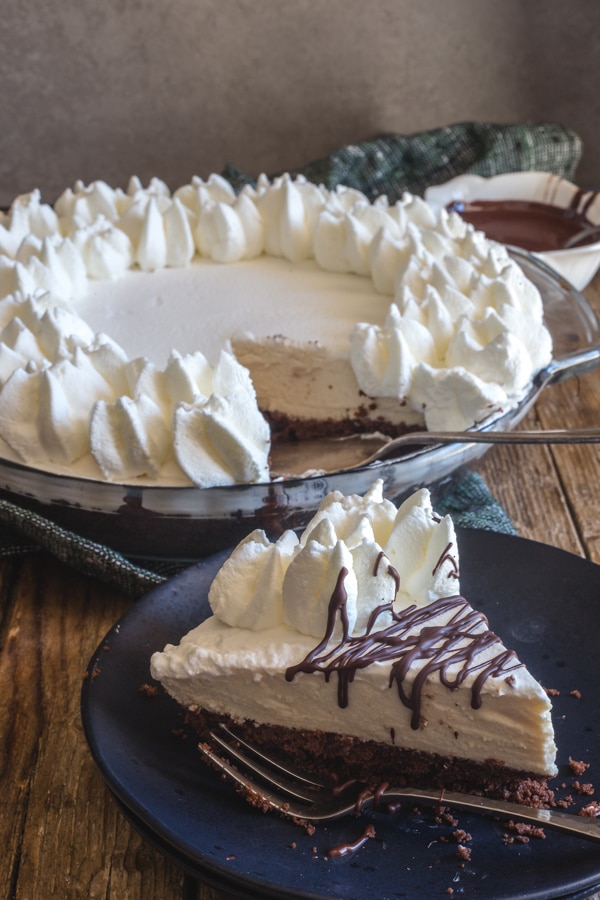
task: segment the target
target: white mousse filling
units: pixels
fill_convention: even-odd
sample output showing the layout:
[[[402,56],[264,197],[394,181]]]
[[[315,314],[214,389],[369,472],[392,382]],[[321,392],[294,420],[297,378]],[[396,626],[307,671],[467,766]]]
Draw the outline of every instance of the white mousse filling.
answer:
[[[443,210],[436,213],[420,199],[407,194],[392,206],[383,197],[371,204],[360,192],[341,187],[331,193],[300,178],[261,179],[237,195],[225,180],[213,175],[207,182],[197,179],[173,192],[156,179],[145,188],[133,178],[126,193],[99,182],[67,189],[52,209],[35,192],[18,197],[0,220],[0,436],[3,454],[39,467],[110,480],[213,485],[268,480],[269,431],[259,410],[294,419],[361,419],[400,425],[460,430],[513,405],[552,353],[539,294],[502,247]]]
[[[551,705],[546,693],[513,654],[508,654],[498,638],[491,636],[485,618],[474,612],[459,595],[458,554],[452,519],[433,514],[428,490],[420,490],[397,508],[383,497],[379,480],[364,497],[329,494],[299,539],[292,531],[271,543],[261,531],[255,531],[242,541],[215,577],[208,596],[213,615],[183,637],[179,645],[169,645],[151,657],[151,673],[183,707],[200,708],[219,714],[298,729],[323,730],[409,749],[485,762],[491,759],[515,770],[550,775],[556,774]],[[416,653],[401,681],[402,692],[414,701],[412,707],[404,703],[390,674],[395,658],[355,666],[347,686],[347,705],[340,705],[338,673],[334,667],[329,674],[304,664],[319,646],[318,658],[328,661],[348,651],[347,640],[399,627],[405,640],[417,646],[422,628],[441,629],[434,655],[439,665],[431,666],[432,652]],[[341,616],[330,617],[340,583],[343,587],[345,628]],[[463,634],[450,636],[443,631],[456,616],[465,616]],[[466,667],[459,651],[480,640]],[[477,680],[488,666],[490,671],[478,688]],[[481,704],[474,709],[474,688]]]

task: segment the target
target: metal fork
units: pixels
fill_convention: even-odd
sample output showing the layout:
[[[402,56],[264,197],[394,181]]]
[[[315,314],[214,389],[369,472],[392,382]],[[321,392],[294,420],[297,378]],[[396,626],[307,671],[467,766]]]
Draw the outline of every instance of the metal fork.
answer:
[[[320,782],[276,761],[238,737],[221,723],[218,731],[211,732],[211,740],[223,753],[218,752],[207,742],[198,745],[203,757],[218,771],[233,782],[242,795],[261,808],[274,810],[295,821],[316,823],[339,818],[349,814],[359,814],[364,807],[390,809],[389,805],[401,800],[424,801],[435,805],[449,806],[473,812],[486,813],[557,829],[600,841],[600,823],[594,819],[551,809],[537,809],[515,803],[455,792],[427,790],[384,783],[374,790],[357,781],[333,789]]]

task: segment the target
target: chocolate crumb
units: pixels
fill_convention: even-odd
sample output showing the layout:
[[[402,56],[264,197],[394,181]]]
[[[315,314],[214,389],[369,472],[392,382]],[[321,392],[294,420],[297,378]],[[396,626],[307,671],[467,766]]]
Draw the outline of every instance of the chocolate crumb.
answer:
[[[580,795],[592,795],[594,792],[594,788],[592,784],[588,783],[582,785],[579,781],[575,781],[572,785],[573,790],[574,790]]]
[[[506,827],[511,831],[514,831],[520,837],[526,837],[527,841],[532,837],[543,839],[545,839],[546,836],[543,828],[529,823],[521,822],[516,822],[513,820],[509,820]]]
[[[147,683],[143,683],[138,687],[138,692],[148,697],[153,697],[157,696],[158,692],[158,687],[151,685]]]
[[[578,815],[584,817],[594,818],[600,816],[600,804],[596,801],[591,802],[591,803],[579,810]]]
[[[575,775],[582,775],[589,767],[589,763],[585,763],[584,761],[578,761],[574,760],[569,756],[568,764],[571,770]]]
[[[453,834],[454,839],[459,843],[467,843],[472,841],[472,835],[462,829],[457,829]]]

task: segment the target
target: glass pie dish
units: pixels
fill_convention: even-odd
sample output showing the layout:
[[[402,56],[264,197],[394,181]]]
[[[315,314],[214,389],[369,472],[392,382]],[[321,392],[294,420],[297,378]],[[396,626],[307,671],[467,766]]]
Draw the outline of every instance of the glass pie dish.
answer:
[[[112,483],[56,474],[0,458],[0,499],[34,512],[80,536],[137,559],[163,559],[181,562],[195,561],[234,544],[254,528],[263,528],[272,539],[287,528],[298,528],[306,524],[325,495],[334,489],[346,493],[364,493],[377,477],[383,479],[385,497],[398,501],[421,485],[433,486],[451,475],[456,469],[478,459],[488,448],[485,444],[460,443],[418,448],[402,456],[346,471],[339,470],[260,483],[207,488],[191,486],[167,487]],[[543,296],[546,322],[554,340],[554,359],[536,378],[518,405],[481,427],[505,431],[513,429],[535,402],[541,391],[556,381],[591,370],[600,363],[600,330],[596,317],[581,293],[542,261],[528,253],[516,249],[510,251]],[[304,453],[302,443],[296,444],[299,457]]]

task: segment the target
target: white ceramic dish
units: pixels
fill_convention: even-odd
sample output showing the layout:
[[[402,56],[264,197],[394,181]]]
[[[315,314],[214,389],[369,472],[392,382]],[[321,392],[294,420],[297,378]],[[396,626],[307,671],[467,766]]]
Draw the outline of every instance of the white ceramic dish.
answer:
[[[437,209],[458,201],[523,200],[548,204],[565,210],[574,207],[579,211],[585,210],[585,217],[593,225],[600,225],[600,193],[583,191],[572,183],[551,173],[537,172],[519,172],[504,174],[488,178],[476,175],[465,175],[459,176],[441,185],[428,188],[424,198]],[[535,255],[565,278],[579,290],[583,290],[594,276],[600,265],[600,240],[590,244],[571,249],[539,252]]]
[[[486,450],[486,444],[458,444],[421,448],[398,459],[384,461],[350,471],[263,483],[210,488],[137,486],[96,481],[70,476],[57,475],[0,458],[0,498],[31,510],[85,537],[133,557],[193,561],[233,545],[256,527],[263,528],[273,538],[287,528],[303,528],[327,492],[338,489],[344,493],[364,493],[378,476],[383,479],[385,496],[398,501],[420,486],[438,484],[460,467],[479,458]],[[519,404],[485,427],[506,431],[515,427],[546,386],[571,375],[577,375],[600,364],[600,326],[584,297],[550,268],[528,254],[513,249],[512,253],[542,294],[546,321],[554,341],[554,360],[538,376]]]

